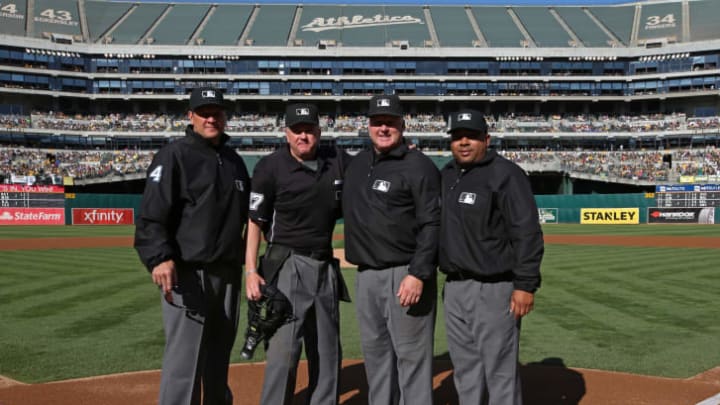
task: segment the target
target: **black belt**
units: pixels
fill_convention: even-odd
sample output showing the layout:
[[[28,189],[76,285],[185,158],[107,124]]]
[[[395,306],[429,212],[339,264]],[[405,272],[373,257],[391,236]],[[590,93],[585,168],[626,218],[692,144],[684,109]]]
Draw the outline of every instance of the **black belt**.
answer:
[[[310,250],[291,248],[290,250],[293,254],[311,258],[315,260],[322,261],[327,261],[333,258],[333,252],[330,250]]]
[[[490,275],[482,275],[474,273],[462,271],[460,272],[453,272],[447,274],[447,281],[452,281],[471,280],[488,283],[511,281],[513,280],[513,273],[509,271],[507,272]]]

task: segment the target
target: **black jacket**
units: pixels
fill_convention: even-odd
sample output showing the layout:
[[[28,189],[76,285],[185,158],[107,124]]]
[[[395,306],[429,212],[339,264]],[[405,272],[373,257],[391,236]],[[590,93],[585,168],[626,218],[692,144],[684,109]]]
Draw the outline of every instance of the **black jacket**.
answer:
[[[261,226],[267,241],[297,249],[308,250],[330,250],[336,220],[341,217],[341,196],[345,168],[351,157],[341,149],[320,147],[317,152],[318,170],[314,171],[303,165],[291,155],[289,146],[285,145],[269,155],[262,158],[255,167],[251,190],[250,218]]]
[[[192,126],[188,126],[185,137],[169,144],[160,149],[150,165],[135,234],[135,247],[142,261],[150,271],[158,264],[171,258],[177,262],[242,264],[244,257],[243,229],[247,220],[249,184],[248,172],[242,158],[232,149],[224,144],[230,138],[223,133],[220,146],[214,146],[192,130]]]
[[[540,285],[540,266],[544,250],[543,234],[539,222],[537,208],[527,176],[519,166],[499,155],[490,149],[481,161],[466,169],[460,168],[453,159],[442,169],[442,214],[440,244],[440,271],[447,273],[463,273],[485,277],[510,272],[516,289],[534,292]]]
[[[423,280],[434,279],[437,262],[437,249],[440,215],[440,180],[439,173],[433,162],[419,151],[408,149],[404,144],[385,154],[377,154],[372,150],[364,150],[354,157],[346,172],[343,193],[343,208],[345,219],[345,251],[347,260],[359,266],[377,269],[409,264],[409,273]]]

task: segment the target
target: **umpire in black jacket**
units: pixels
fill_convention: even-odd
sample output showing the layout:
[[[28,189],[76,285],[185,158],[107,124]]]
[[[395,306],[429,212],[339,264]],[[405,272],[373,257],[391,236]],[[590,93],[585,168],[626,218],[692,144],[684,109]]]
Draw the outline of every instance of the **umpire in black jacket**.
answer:
[[[226,144],[229,138],[224,132],[226,120],[222,94],[216,88],[195,88],[191,93],[186,136],[161,148],[150,165],[135,235],[135,247],[142,261],[151,273],[153,282],[161,288],[163,322],[166,340],[159,398],[159,404],[200,404],[201,390],[204,404],[232,404],[233,397],[227,384],[229,360],[237,329],[238,293],[241,281],[243,256],[243,231],[248,209],[249,176],[242,158]]]
[[[443,297],[449,351],[454,367],[454,381],[461,404],[522,405],[518,364],[520,319],[529,313],[534,304],[534,292],[540,287],[540,265],[544,250],[543,237],[538,218],[538,212],[528,178],[520,167],[489,149],[490,141],[486,120],[479,111],[465,110],[451,114],[449,121],[453,159],[442,171],[442,215],[440,241],[440,270],[448,275]]]
[[[339,400],[339,381],[341,354],[339,331],[339,299],[347,299],[338,261],[333,259],[332,236],[336,220],[341,216],[341,196],[345,166],[349,159],[345,152],[335,147],[319,147],[321,133],[317,106],[311,104],[300,103],[287,105],[285,120],[287,144],[259,161],[253,172],[246,253],[246,293],[249,300],[258,300],[261,296],[260,285],[272,282],[292,303],[295,320],[279,328],[269,342],[261,401],[263,405],[291,405],[295,388],[298,363],[304,343],[308,362],[309,380],[307,403],[314,405],[337,404]],[[258,269],[256,260],[262,232],[269,244]]]
[[[394,95],[380,95],[371,98],[369,106],[369,131],[373,146],[355,156],[346,173],[343,203],[345,218],[345,243],[347,260],[359,266],[356,281],[356,307],[369,390],[369,404],[398,404],[401,398],[406,405],[432,404],[432,372],[433,338],[435,319],[437,248],[440,214],[440,179],[438,170],[428,157],[405,145],[403,135],[405,127],[399,98]]]

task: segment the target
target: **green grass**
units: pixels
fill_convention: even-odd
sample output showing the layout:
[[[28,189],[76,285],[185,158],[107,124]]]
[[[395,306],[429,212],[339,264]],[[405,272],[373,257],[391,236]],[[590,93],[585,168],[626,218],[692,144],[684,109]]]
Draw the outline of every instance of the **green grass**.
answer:
[[[521,356],[522,363],[539,362],[547,358],[560,358],[567,366],[613,370],[670,377],[688,377],[720,364],[720,353],[715,349],[720,331],[720,307],[716,302],[719,274],[720,249],[704,249],[547,245],[543,268],[543,286],[536,296],[536,310],[523,321]],[[0,251],[0,343],[0,374],[25,382],[39,382],[128,371],[160,368],[164,340],[160,315],[160,296],[131,248],[82,249],[18,251]],[[601,226],[551,225],[544,228],[546,233],[582,234],[693,235],[719,236],[720,226]],[[75,227],[1,227],[0,237],[132,235],[132,227],[113,228]],[[361,358],[353,304],[341,303],[343,349],[345,358]],[[435,352],[439,355],[447,353],[441,304],[438,309]],[[243,299],[241,327],[232,359],[238,362],[247,306]],[[344,274],[353,294],[355,270],[346,268]],[[261,360],[264,354],[259,350],[254,360]]]
[[[635,236],[657,235],[658,236],[693,236],[720,237],[720,225],[686,225],[682,224],[670,225],[647,224],[633,225],[591,225],[569,224],[547,224],[543,226],[543,233],[550,235],[574,234],[579,235],[612,235]]]
[[[129,225],[125,226],[0,226],[0,239],[31,238],[54,237],[82,237],[105,236],[132,236],[134,232],[134,226]]]

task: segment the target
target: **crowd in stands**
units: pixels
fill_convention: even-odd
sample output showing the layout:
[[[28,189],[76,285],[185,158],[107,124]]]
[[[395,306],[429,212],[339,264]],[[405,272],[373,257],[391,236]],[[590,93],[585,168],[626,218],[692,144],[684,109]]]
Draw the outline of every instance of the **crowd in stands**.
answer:
[[[682,176],[715,176],[720,174],[720,149],[712,148],[686,149],[672,152],[664,151],[617,151],[595,152],[580,151],[576,152],[558,152],[554,154],[561,162],[562,172],[590,174],[610,179],[617,179],[638,180],[654,182],[676,182]],[[670,155],[671,161],[664,160],[665,155]]]
[[[508,114],[495,117],[491,116],[487,117],[491,133],[631,133],[677,131],[699,131],[720,129],[720,117],[687,117],[683,114],[611,115],[601,115],[577,114],[544,116],[513,114]],[[129,114],[111,113],[99,115],[69,114],[54,112],[35,112],[28,116],[18,115],[0,115],[0,129],[33,129],[92,132],[182,132],[187,124],[187,117],[183,115],[155,114]],[[270,114],[231,114],[228,119],[227,132],[232,133],[282,133],[284,122],[282,115]],[[321,115],[321,127],[324,132],[345,133],[355,133],[367,131],[367,117],[363,115],[340,114],[334,117],[329,115]],[[406,131],[410,133],[430,133],[444,134],[448,124],[442,115],[421,113],[405,115]]]
[[[588,133],[635,132],[674,131],[701,128],[699,127],[689,127],[685,114],[654,114],[630,116],[626,115],[613,116],[609,115],[554,115],[549,117],[539,116],[517,115],[511,114],[499,118],[496,126],[497,132],[539,132],[562,133]]]
[[[623,152],[559,152],[558,156],[561,161],[562,171],[588,174],[610,179],[620,179],[662,182],[671,181],[671,168],[668,163],[663,161],[664,152],[656,152],[621,151]],[[674,175],[672,179],[677,179]]]
[[[499,151],[507,158],[527,167],[540,167],[546,171],[557,171],[594,176],[609,180],[622,179],[629,181],[677,182],[680,176],[715,176],[720,174],[720,149],[709,147],[702,149],[684,149],[672,151],[562,151],[558,152],[540,151]],[[39,178],[68,176],[77,180],[145,173],[153,157],[153,152],[130,149],[110,151],[106,150],[70,150],[36,149],[20,147],[0,147],[0,179],[8,183],[13,176],[35,176]],[[669,153],[672,157],[672,165],[662,158]]]
[[[30,117],[20,115],[12,114],[0,114],[0,128],[8,130],[17,129],[22,129],[31,128],[31,124]]]
[[[68,177],[78,180],[93,178],[102,178],[110,176],[124,176],[130,174],[144,174],[154,155],[152,151],[128,150],[106,151],[96,150],[68,150],[36,149],[17,147],[0,147],[0,177],[8,184],[13,177],[34,178],[40,183],[45,183],[59,178]]]

